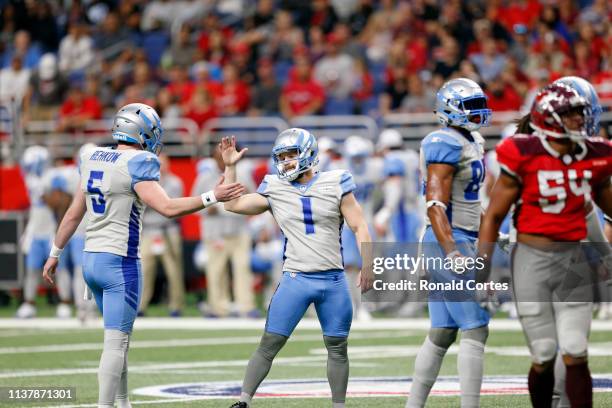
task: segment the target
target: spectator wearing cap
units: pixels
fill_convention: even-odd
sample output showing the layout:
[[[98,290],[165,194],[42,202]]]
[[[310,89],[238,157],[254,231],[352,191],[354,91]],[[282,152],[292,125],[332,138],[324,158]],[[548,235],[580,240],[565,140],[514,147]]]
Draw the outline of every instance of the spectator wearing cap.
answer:
[[[280,110],[279,102],[282,90],[281,86],[276,80],[273,68],[273,64],[271,60],[267,58],[263,58],[259,60],[257,68],[257,76],[258,80],[254,90],[249,111],[249,115],[254,116],[270,116],[277,115]]]
[[[19,55],[15,55],[10,66],[0,70],[0,103],[14,103],[20,106],[26,93],[31,74],[29,69],[23,67],[23,63],[22,59]]]
[[[327,96],[340,100],[345,100],[349,98],[354,90],[355,80],[355,73],[353,67],[354,62],[353,58],[349,55],[340,51],[337,36],[333,33],[327,36],[327,48],[325,56],[318,61],[314,67],[314,77],[325,89]]]
[[[65,76],[60,73],[58,68],[56,55],[49,53],[42,55],[38,68],[31,77],[27,92],[24,101],[24,120],[50,120],[54,119],[58,108],[62,103],[68,89],[68,84]]]
[[[221,93],[222,87],[220,80],[216,80],[222,78],[222,71],[218,66],[208,63],[205,61],[199,61],[193,65],[193,75],[195,79],[196,87],[200,87],[205,89],[210,94],[213,99],[217,97]]]
[[[311,71],[311,65],[307,55],[296,55],[294,70],[289,79],[283,88],[280,101],[281,113],[285,118],[290,119],[296,116],[317,114],[321,109],[325,101],[325,90],[317,81],[312,78]]]
[[[22,67],[26,69],[32,69],[37,66],[42,54],[39,45],[31,43],[31,38],[30,33],[24,30],[20,30],[15,33],[12,46],[5,52],[2,64],[3,69],[12,66],[15,56],[19,57]]]
[[[527,26],[520,24],[516,24],[512,30],[512,41],[507,52],[509,59],[518,62],[521,69],[525,69],[529,54],[529,50],[530,46],[529,41],[529,34]]]
[[[102,106],[95,94],[93,92],[95,87],[92,83],[96,78],[87,78],[86,93],[83,89],[83,84],[78,82],[71,83],[67,99],[62,105],[59,112],[59,118],[57,128],[61,132],[84,130],[88,121],[102,118]]]
[[[248,110],[250,99],[250,92],[248,86],[239,78],[239,74],[237,68],[233,64],[229,63],[223,69],[223,80],[219,93],[215,99],[215,106],[220,115],[225,116],[232,116],[244,114]]]
[[[67,35],[61,40],[59,48],[59,64],[60,70],[67,73],[84,72],[93,61],[94,57],[93,39],[88,35],[88,31],[87,27],[83,21],[77,21],[70,25]]]

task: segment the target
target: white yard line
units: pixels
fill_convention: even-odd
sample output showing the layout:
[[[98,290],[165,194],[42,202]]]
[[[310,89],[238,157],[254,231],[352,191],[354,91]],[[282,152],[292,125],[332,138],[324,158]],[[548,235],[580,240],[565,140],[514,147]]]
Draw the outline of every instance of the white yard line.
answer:
[[[130,342],[130,348],[133,349],[180,347],[210,346],[215,346],[245,344],[256,344],[261,340],[261,336],[234,337],[199,338],[183,339],[145,340]],[[102,346],[102,342],[90,342],[88,343],[54,344],[39,346],[5,347],[0,347],[0,355],[13,354],[46,353],[83,351],[94,350],[101,350]],[[356,332],[351,335],[350,339],[365,339],[390,338],[407,337],[415,333],[397,332],[383,332],[373,333],[369,332],[363,333]],[[322,334],[303,334],[292,336],[290,341],[295,342],[308,341],[318,341],[322,340]]]

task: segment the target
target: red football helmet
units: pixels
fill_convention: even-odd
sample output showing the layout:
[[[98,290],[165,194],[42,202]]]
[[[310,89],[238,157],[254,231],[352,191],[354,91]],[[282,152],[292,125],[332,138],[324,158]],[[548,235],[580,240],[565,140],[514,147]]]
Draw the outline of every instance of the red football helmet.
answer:
[[[548,137],[561,138],[570,138],[574,140],[581,140],[587,137],[586,120],[581,128],[577,130],[570,130],[565,126],[561,117],[564,114],[576,109],[582,109],[583,115],[586,119],[590,106],[588,101],[575,90],[567,85],[560,83],[552,83],[541,90],[536,96],[530,112],[530,125],[539,135]]]

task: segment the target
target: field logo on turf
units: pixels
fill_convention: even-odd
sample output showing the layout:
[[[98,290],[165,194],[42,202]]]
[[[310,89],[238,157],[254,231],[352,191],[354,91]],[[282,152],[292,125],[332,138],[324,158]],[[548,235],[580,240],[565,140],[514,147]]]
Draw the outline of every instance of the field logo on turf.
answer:
[[[139,388],[132,392],[137,395],[153,397],[178,398],[191,398],[196,397],[205,399],[226,398],[236,398],[240,396],[241,383],[236,381],[220,381],[218,382],[171,384]],[[290,380],[273,380],[262,383],[257,392],[257,398],[305,398],[330,397],[330,392],[327,379],[292,379]],[[347,397],[390,397],[407,396],[412,381],[411,377],[373,377],[371,378],[351,378],[349,381]],[[490,376],[483,379],[482,390],[482,395],[509,395],[528,394],[526,376]],[[458,377],[439,377],[430,394],[440,396],[460,396]],[[593,375],[593,387],[595,392],[612,392],[612,374]]]

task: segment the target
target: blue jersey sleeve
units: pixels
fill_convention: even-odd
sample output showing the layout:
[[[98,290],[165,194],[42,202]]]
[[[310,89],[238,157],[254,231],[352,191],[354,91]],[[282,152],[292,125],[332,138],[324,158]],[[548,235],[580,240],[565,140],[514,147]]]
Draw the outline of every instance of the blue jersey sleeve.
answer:
[[[462,145],[451,136],[443,133],[432,133],[424,139],[421,147],[424,153],[426,165],[440,163],[456,166],[460,162],[462,150]]]
[[[389,157],[385,159],[383,165],[383,173],[385,177],[398,176],[404,176],[406,172],[405,166],[403,161],[397,157]]]
[[[136,183],[144,181],[159,181],[160,177],[160,164],[158,158],[153,154],[148,153],[144,154],[139,154],[128,161],[128,169],[132,182],[132,189]]]
[[[268,176],[265,176],[264,178],[257,189],[257,193],[258,193],[267,197],[269,194],[269,189]]]
[[[353,178],[352,174],[347,171],[342,174],[342,175],[340,179],[341,195],[343,196],[349,193],[354,191],[356,189],[356,185]]]

